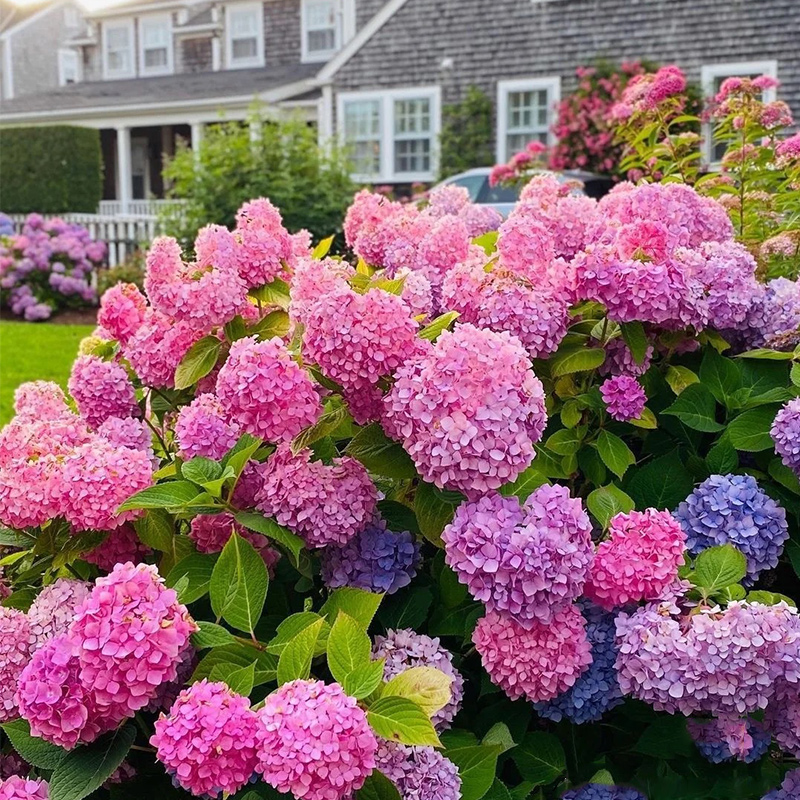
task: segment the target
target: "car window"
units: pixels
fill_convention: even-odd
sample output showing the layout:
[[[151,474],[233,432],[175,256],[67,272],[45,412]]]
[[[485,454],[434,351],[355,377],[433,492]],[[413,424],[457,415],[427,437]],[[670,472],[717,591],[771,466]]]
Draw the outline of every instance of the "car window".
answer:
[[[489,186],[488,181],[478,200],[479,203],[484,204],[507,203],[514,203],[518,200],[521,187],[501,185]]]
[[[470,201],[475,202],[477,199],[484,184],[487,180],[486,176],[482,175],[468,175],[460,177],[448,182],[449,185],[456,185],[466,188],[469,194]]]

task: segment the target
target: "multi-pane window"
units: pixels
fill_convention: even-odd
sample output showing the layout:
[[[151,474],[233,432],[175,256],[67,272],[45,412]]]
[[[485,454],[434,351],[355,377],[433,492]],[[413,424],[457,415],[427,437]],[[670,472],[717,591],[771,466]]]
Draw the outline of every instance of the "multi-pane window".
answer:
[[[428,173],[431,169],[432,141],[431,110],[430,98],[410,98],[394,100],[394,174],[415,173]]]
[[[765,61],[761,62],[745,62],[709,65],[703,65],[701,76],[704,96],[709,99],[713,99],[718,93],[724,81],[730,77],[755,78],[765,74],[775,78],[777,74],[777,61]],[[703,137],[706,161],[711,164],[719,164],[728,146],[728,142],[716,140],[713,134],[713,124],[709,122],[703,125]],[[768,89],[762,93],[762,98],[766,103],[775,100],[775,89]]]
[[[497,153],[499,161],[505,161],[515,153],[524,149],[530,142],[537,141],[546,144],[551,143],[551,130],[555,105],[560,96],[560,78],[547,78],[524,80],[502,81],[498,84],[498,118]]]
[[[309,60],[330,55],[338,49],[340,24],[337,0],[307,0],[303,4],[306,55]]]
[[[150,74],[163,73],[171,71],[171,28],[169,16],[151,17],[140,19],[141,55],[141,70],[143,74]]]
[[[79,61],[77,52],[73,50],[68,50],[64,49],[58,51],[59,84],[63,86],[79,82]]]
[[[230,66],[239,67],[259,65],[263,63],[262,45],[263,41],[263,10],[261,4],[230,4],[228,12],[228,51]]]
[[[344,102],[344,133],[354,173],[363,177],[378,176],[381,170],[381,102],[377,99],[372,100],[357,100]]]
[[[129,77],[134,74],[133,47],[133,28],[130,22],[123,23],[108,23],[105,27],[104,35],[105,47],[105,72],[110,77]]]
[[[419,90],[396,89],[379,92],[356,93],[340,95],[339,116],[340,131],[352,163],[355,176],[364,180],[394,182],[406,182],[430,180],[435,177],[436,167],[435,145],[439,130],[439,87],[427,87]]]

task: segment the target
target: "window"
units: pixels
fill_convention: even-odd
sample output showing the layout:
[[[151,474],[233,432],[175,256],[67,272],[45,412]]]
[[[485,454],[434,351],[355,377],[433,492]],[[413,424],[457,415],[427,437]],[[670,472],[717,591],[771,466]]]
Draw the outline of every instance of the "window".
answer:
[[[739,77],[754,78],[764,74],[777,79],[777,60],[767,60],[755,62],[742,62],[708,65],[704,65],[701,70],[701,81],[704,98],[713,98],[718,92],[725,79],[731,77]],[[713,126],[711,122],[703,124],[703,144],[704,158],[707,164],[718,164],[727,148],[725,142],[715,142],[713,138]],[[774,101],[776,97],[775,88],[763,92],[763,101],[768,102]]]
[[[539,141],[545,144],[553,144],[554,138],[551,130],[555,105],[560,98],[560,77],[548,77],[546,78],[505,81],[498,82],[498,111],[497,156],[498,162],[505,162],[515,153],[524,149],[527,144],[533,141]]]
[[[142,17],[139,22],[140,55],[141,75],[165,74],[173,72],[173,51],[172,42],[171,19],[169,15]]]
[[[302,62],[325,61],[341,47],[342,31],[342,13],[341,0],[302,0]]]
[[[227,63],[229,68],[239,68],[257,66],[264,66],[263,44],[264,33],[263,28],[263,7],[261,3],[232,3],[227,10]]]
[[[404,182],[433,180],[437,169],[435,148],[440,126],[440,94],[438,86],[418,89],[389,90],[382,92],[339,94],[338,116],[340,133],[353,163],[355,178],[367,181]]]
[[[104,58],[104,77],[109,78],[123,78],[135,76],[135,68],[133,56],[133,20],[109,22],[103,26]]]
[[[80,64],[77,52],[73,50],[62,49],[58,51],[58,63],[59,85],[64,86],[79,82],[79,74]]]

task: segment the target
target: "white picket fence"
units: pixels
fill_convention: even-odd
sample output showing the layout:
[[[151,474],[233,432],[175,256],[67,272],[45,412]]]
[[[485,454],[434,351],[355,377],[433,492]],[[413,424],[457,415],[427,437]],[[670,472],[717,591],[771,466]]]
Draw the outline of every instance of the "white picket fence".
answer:
[[[87,228],[92,238],[106,243],[108,248],[107,263],[110,267],[123,263],[130,254],[147,245],[160,233],[160,219],[154,215],[129,215],[125,216],[82,213],[69,213],[71,214],[55,215],[68,222],[80,224]],[[9,215],[14,223],[17,232],[21,231],[27,216],[23,214]]]
[[[127,210],[123,212],[123,201],[117,200],[103,200],[99,202],[98,214],[105,216],[111,216],[116,217],[125,216],[140,217],[157,216],[164,211],[178,209],[185,203],[181,200],[165,199],[135,199],[127,201]]]

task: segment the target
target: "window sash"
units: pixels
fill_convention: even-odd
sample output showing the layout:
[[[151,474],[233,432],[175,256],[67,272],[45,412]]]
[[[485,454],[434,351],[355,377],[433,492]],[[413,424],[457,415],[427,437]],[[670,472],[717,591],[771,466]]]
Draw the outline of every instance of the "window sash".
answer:
[[[106,56],[107,70],[111,73],[121,73],[128,74],[132,72],[133,61],[132,56],[133,45],[130,26],[126,25],[108,26],[105,33],[106,41]]]
[[[381,134],[381,102],[376,100],[353,100],[344,102],[344,124],[345,140],[350,152],[350,157],[356,174],[366,176],[376,176],[380,174],[382,149]]]
[[[313,2],[305,2],[304,7],[306,38],[306,46],[308,54],[317,54],[331,52],[337,50],[339,27],[339,17],[336,0],[317,0]]]
[[[237,9],[232,7],[228,21],[229,29],[229,42],[231,62],[255,62],[259,60],[259,45],[260,39],[259,28],[261,21],[257,8]]]
[[[169,67],[169,56],[170,34],[169,23],[165,20],[142,20],[141,25],[142,47],[142,60],[144,70],[150,70]]]

